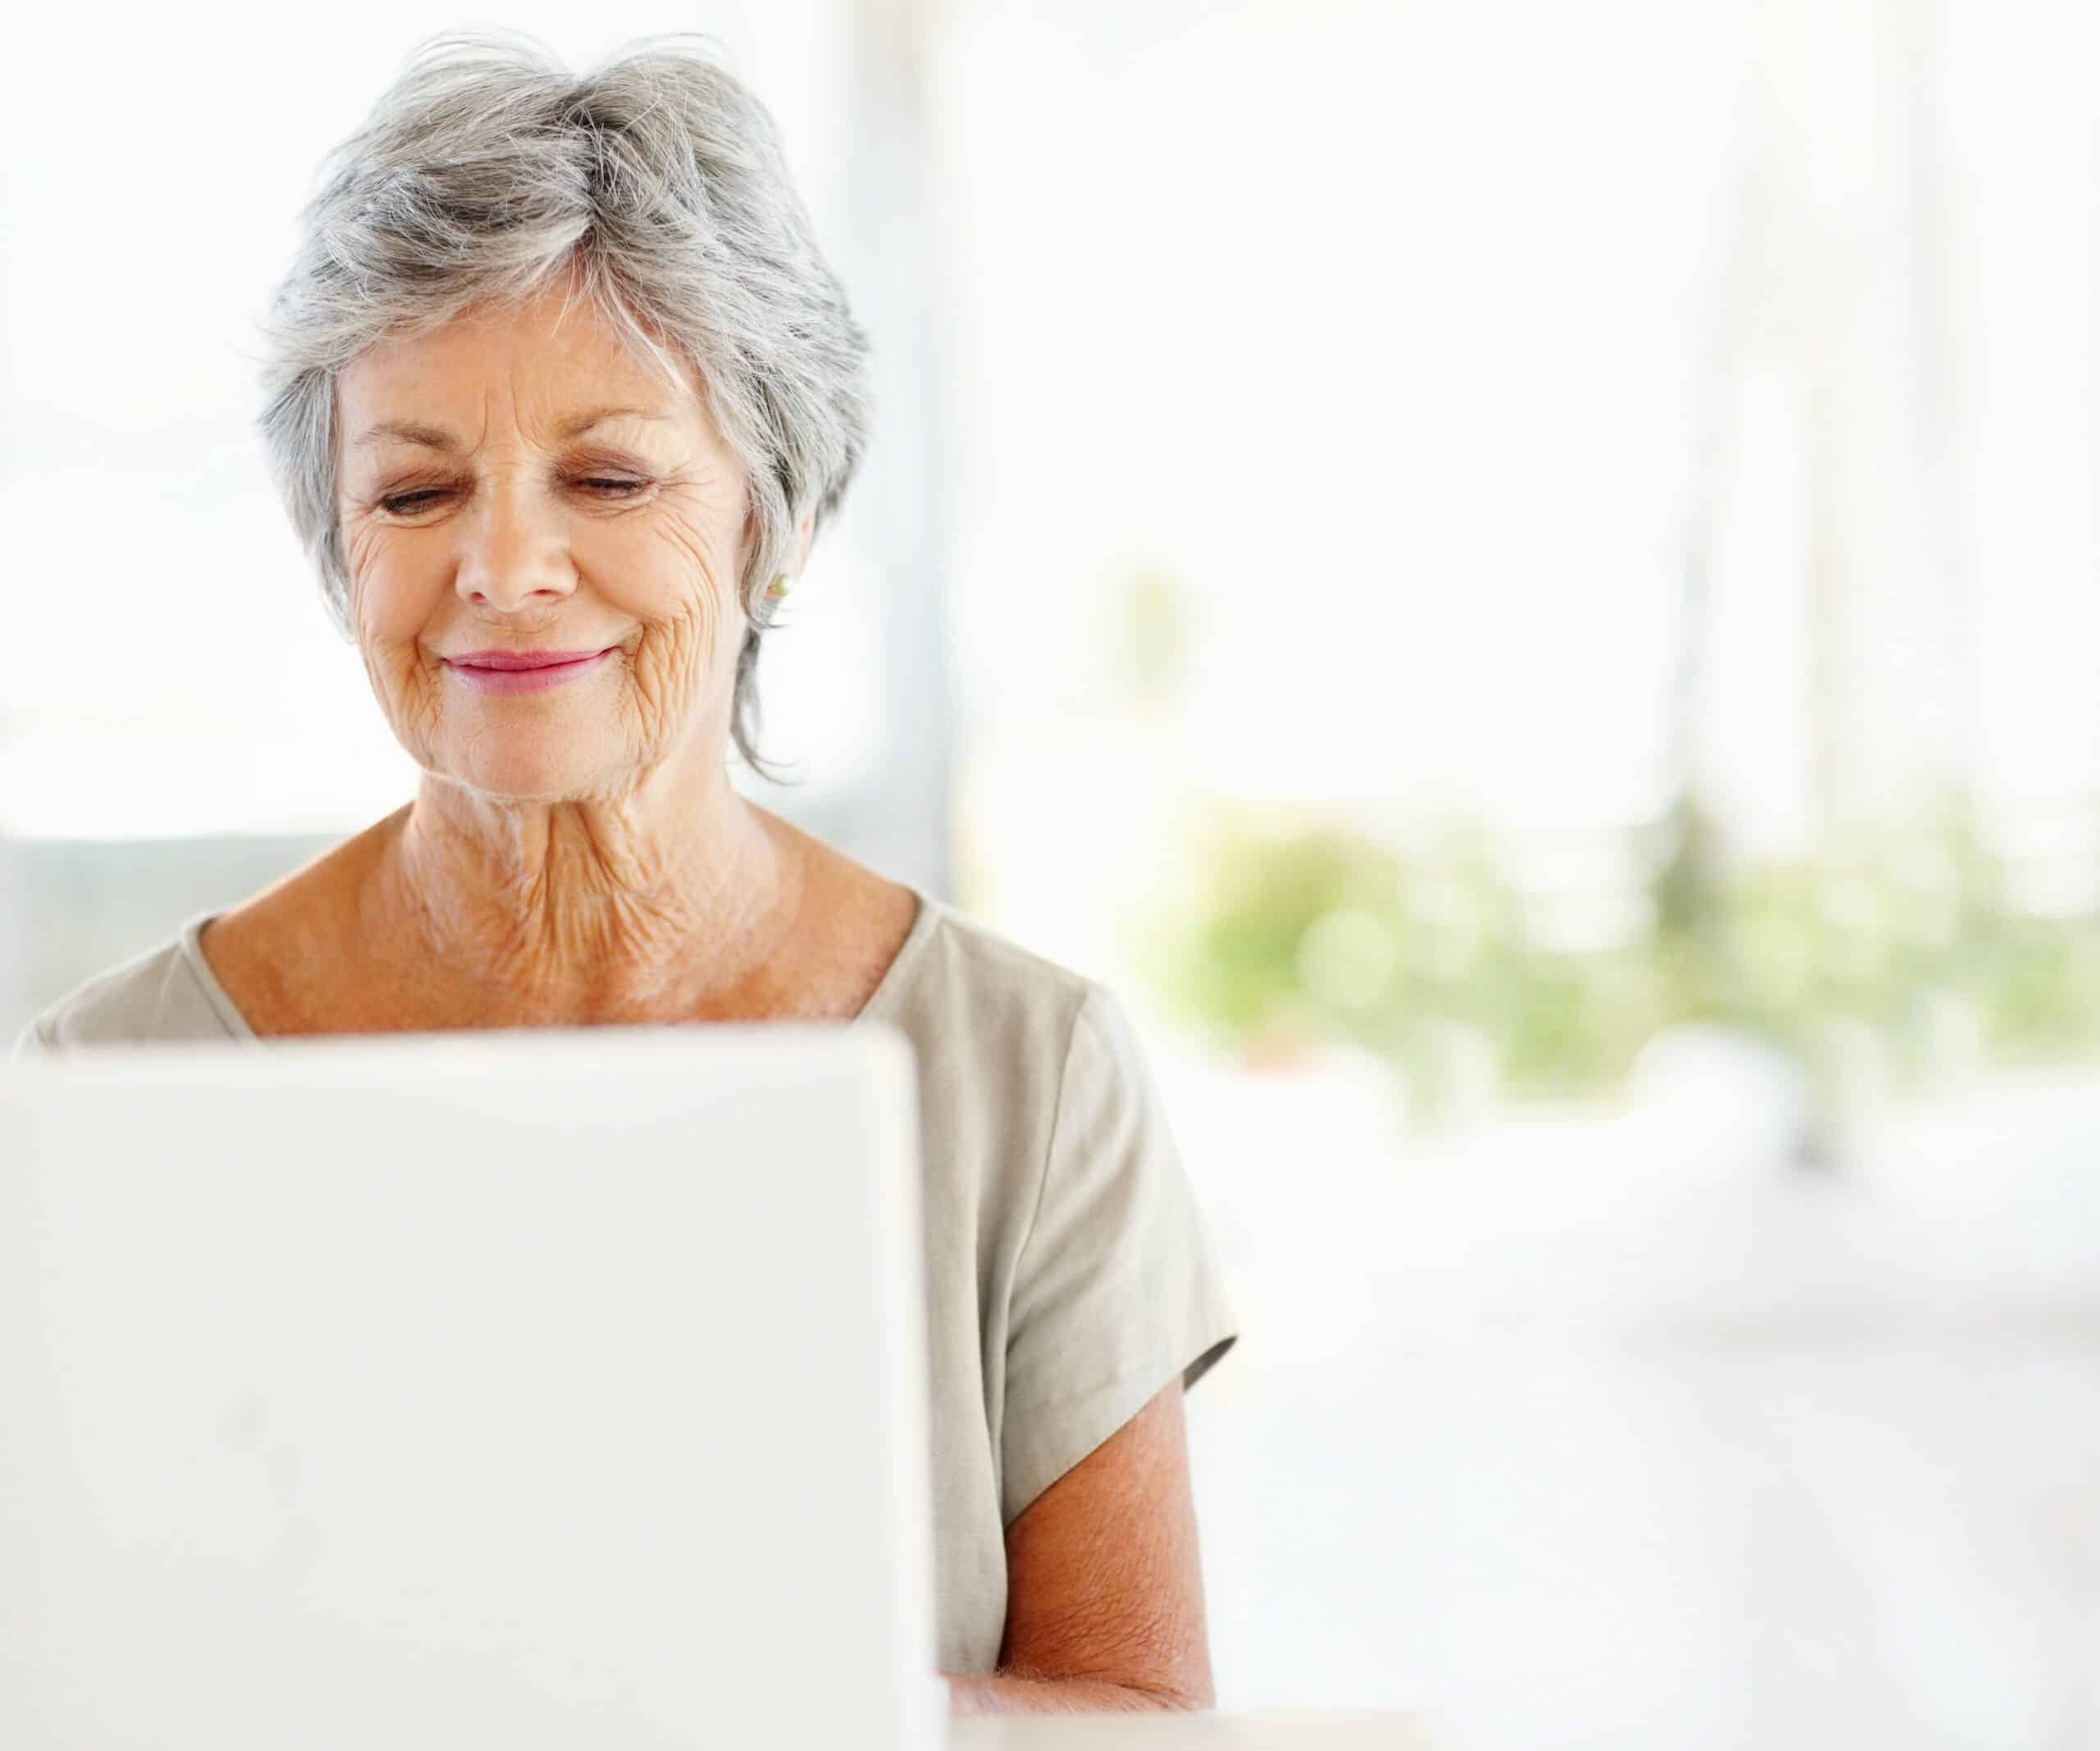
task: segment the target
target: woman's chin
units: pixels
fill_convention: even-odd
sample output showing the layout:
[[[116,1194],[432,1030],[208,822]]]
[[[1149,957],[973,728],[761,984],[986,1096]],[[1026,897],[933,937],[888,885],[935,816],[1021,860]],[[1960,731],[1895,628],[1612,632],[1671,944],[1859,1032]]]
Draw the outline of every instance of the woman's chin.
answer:
[[[482,749],[469,758],[431,762],[429,768],[436,774],[491,800],[547,805],[586,800],[605,795],[614,787],[602,765],[576,759],[573,750],[536,758],[526,750],[509,750],[492,757],[493,750]]]

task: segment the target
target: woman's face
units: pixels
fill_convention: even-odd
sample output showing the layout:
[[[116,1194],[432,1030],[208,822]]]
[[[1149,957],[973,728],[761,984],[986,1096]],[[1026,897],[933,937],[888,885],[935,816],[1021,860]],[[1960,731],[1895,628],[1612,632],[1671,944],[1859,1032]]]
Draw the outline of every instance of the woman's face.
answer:
[[[736,659],[746,624],[736,586],[745,561],[748,480],[692,386],[671,392],[631,355],[595,306],[555,290],[526,304],[475,310],[428,334],[378,344],[343,372],[337,389],[339,506],[358,641],[372,684],[399,740],[421,766],[490,795],[548,802],[617,796],[695,736],[726,741]],[[494,659],[576,658],[558,668],[501,669]]]

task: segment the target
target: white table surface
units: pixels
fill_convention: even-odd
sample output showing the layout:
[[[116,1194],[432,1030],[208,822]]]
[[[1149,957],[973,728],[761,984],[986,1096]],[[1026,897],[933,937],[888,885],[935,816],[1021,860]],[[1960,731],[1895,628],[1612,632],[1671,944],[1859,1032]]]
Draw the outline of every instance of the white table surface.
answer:
[[[1430,1751],[1430,1742],[1413,1717],[1395,1712],[1303,1709],[1267,1709],[1242,1713],[982,1717],[952,1721],[948,1727],[950,1751]]]

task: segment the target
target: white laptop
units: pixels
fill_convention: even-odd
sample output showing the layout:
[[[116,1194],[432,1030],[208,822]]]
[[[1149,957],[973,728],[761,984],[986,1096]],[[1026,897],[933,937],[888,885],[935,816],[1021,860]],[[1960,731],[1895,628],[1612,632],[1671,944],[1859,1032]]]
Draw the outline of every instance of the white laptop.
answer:
[[[924,1751],[944,1740],[945,1691],[935,1676],[915,1083],[910,1046],[887,1026],[782,1024],[281,1041],[267,1047],[116,1047],[0,1067],[0,1744],[11,1751],[623,1751],[773,1745]]]

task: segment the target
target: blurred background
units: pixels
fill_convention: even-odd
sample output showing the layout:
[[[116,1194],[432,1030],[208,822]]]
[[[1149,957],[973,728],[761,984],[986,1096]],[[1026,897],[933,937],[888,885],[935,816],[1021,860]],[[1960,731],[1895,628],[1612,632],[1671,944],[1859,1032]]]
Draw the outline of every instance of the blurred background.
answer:
[[[819,232],[876,343],[876,444],[760,664],[765,749],[801,782],[746,791],[860,858],[1116,987],[1139,1019],[1240,1304],[1246,1336],[1190,1406],[1220,1702],[1414,1708],[1450,1747],[2100,1747],[2100,697],[2088,680],[2100,616],[2100,26],[2090,8],[2016,0],[669,0],[519,1],[492,15],[371,0],[222,31],[182,9],[11,20],[0,166],[0,1028],[398,805],[413,782],[295,551],[253,439],[254,326],[314,169],[424,34],[449,24],[522,27],[581,63],[646,31],[701,29],[776,113]]]

